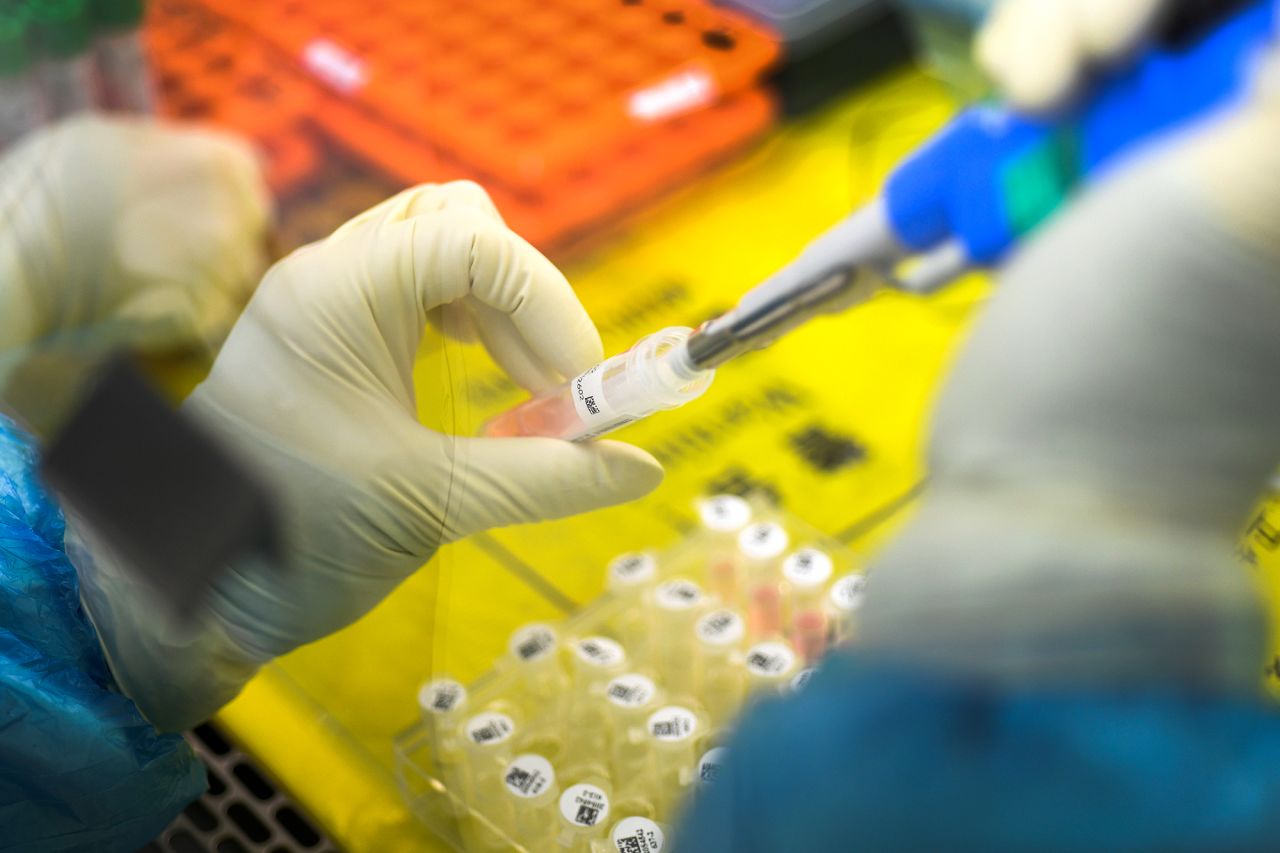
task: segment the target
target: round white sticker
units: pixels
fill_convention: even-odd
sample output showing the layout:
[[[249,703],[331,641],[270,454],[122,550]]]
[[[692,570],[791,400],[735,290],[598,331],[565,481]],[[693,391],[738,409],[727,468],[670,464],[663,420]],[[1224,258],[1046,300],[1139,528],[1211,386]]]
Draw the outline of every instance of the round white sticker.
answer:
[[[842,611],[849,611],[856,610],[862,603],[866,579],[864,575],[859,573],[852,573],[841,577],[832,586],[829,596],[832,603],[836,608]]]
[[[659,607],[669,610],[686,610],[692,608],[701,602],[702,596],[701,588],[691,581],[684,579],[675,579],[666,582],[659,586],[655,592],[655,601]]]
[[[610,681],[606,688],[606,695],[610,702],[620,707],[629,709],[642,708],[652,700],[656,692],[656,688],[652,680],[643,675],[631,673],[619,676]]]
[[[547,759],[534,753],[526,753],[517,757],[508,764],[504,776],[504,782],[509,793],[520,798],[533,798],[542,794],[554,785],[555,781],[554,769]]]
[[[786,580],[796,587],[811,589],[819,587],[827,583],[833,572],[833,563],[829,555],[817,548],[802,548],[788,556],[783,564],[783,573]]]
[[[749,504],[742,498],[732,495],[717,495],[699,502],[698,509],[702,523],[709,530],[720,533],[732,533],[738,531],[749,522],[752,514]]]
[[[780,556],[786,549],[789,543],[789,536],[781,526],[772,522],[761,522],[750,525],[742,530],[738,538],[739,548],[744,555],[755,560],[768,560]]]
[[[708,644],[720,646],[727,646],[735,644],[741,641],[745,633],[745,626],[744,621],[736,612],[726,609],[717,609],[703,616],[697,623],[696,630],[698,638]]]
[[[632,816],[623,819],[614,826],[610,836],[617,853],[660,853],[664,848],[665,839],[663,831],[658,824],[647,818],[638,816]]]
[[[596,826],[604,822],[608,815],[610,806],[607,794],[598,787],[587,783],[578,783],[568,788],[560,795],[559,806],[562,817],[573,826],[587,828]]]
[[[465,704],[467,697],[466,688],[460,683],[450,678],[440,678],[423,685],[419,692],[418,697],[419,704],[424,713],[436,715],[442,715],[457,710]]]
[[[816,671],[813,667],[809,667],[796,674],[791,681],[790,686],[793,691],[799,691],[803,689]]]
[[[498,712],[481,712],[469,718],[465,723],[464,730],[467,739],[478,746],[492,746],[500,744],[508,740],[512,735],[515,729],[514,723],[508,715]]]
[[[649,731],[653,738],[659,741],[670,742],[677,742],[686,740],[692,736],[697,727],[697,717],[692,711],[681,706],[673,705],[664,707],[655,712],[648,718],[647,725]]]
[[[574,647],[576,655],[582,662],[591,666],[607,669],[619,666],[625,662],[626,658],[625,652],[621,645],[609,638],[600,636],[594,636],[578,640]]]
[[[519,660],[525,662],[533,662],[543,658],[555,650],[557,643],[557,637],[555,631],[549,626],[542,624],[531,624],[518,629],[512,636],[509,646],[511,653]]]
[[[777,677],[790,671],[795,663],[795,656],[792,650],[785,644],[774,641],[757,644],[748,651],[745,660],[748,671],[756,675],[768,677]]]
[[[656,576],[657,564],[653,556],[646,553],[629,553],[618,556],[609,563],[608,570],[608,576],[611,583],[621,587],[630,587],[648,583]]]
[[[697,779],[700,784],[709,784],[715,782],[719,776],[721,768],[728,754],[728,749],[724,747],[714,747],[706,752],[699,761],[697,769],[698,773]]]

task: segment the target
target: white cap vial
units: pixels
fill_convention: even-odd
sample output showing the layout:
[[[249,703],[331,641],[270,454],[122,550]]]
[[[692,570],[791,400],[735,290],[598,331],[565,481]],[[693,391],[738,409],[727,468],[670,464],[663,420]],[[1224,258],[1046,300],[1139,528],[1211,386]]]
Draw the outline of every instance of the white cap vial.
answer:
[[[725,760],[728,756],[728,747],[718,746],[706,751],[700,759],[697,766],[697,784],[702,785],[708,785],[714,783],[718,778]]]
[[[707,652],[713,654],[726,654],[741,643],[745,637],[746,629],[744,621],[738,613],[730,609],[720,608],[707,613],[700,618],[695,627],[696,636]]]
[[[496,711],[484,711],[467,718],[462,727],[464,744],[473,751],[492,751],[510,742],[515,732],[515,724],[511,717],[504,713]]]
[[[790,683],[790,689],[794,692],[798,692],[804,689],[816,670],[814,667],[808,667],[798,672],[792,679]]]
[[[665,835],[660,825],[647,818],[639,816],[631,816],[622,819],[615,824],[610,834],[612,849],[618,853],[660,853],[665,847]]]
[[[684,612],[691,611],[703,602],[703,594],[701,588],[691,580],[681,578],[677,578],[665,582],[658,586],[654,593],[654,603],[661,611],[670,612]]]
[[[465,709],[468,697],[466,687],[454,679],[446,678],[437,678],[423,685],[419,690],[418,699],[420,710],[428,719],[453,717]]]
[[[607,584],[609,589],[620,592],[627,592],[643,588],[653,582],[657,575],[657,563],[652,554],[641,552],[621,554],[609,563],[607,571]]]
[[[601,787],[588,782],[581,782],[566,788],[560,796],[558,803],[562,830],[571,838],[598,837],[606,824],[610,809],[610,800],[608,792]]]
[[[743,498],[733,495],[721,494],[704,499],[698,502],[698,513],[703,526],[706,530],[719,534],[732,534],[737,532],[749,523],[752,515],[750,505]]]
[[[816,548],[809,547],[799,549],[790,554],[783,562],[783,576],[790,586],[794,595],[814,596],[820,598],[822,590],[832,576],[834,564],[830,556],[825,552]]]
[[[509,643],[509,651],[518,664],[526,666],[533,666],[554,657],[558,646],[558,635],[551,626],[540,623],[534,623],[522,627],[513,633]]]
[[[533,753],[525,753],[514,758],[506,767],[504,773],[504,784],[508,793],[518,801],[531,804],[543,803],[555,797],[556,791],[555,772],[550,762],[543,756]]]
[[[856,612],[862,605],[866,580],[865,575],[858,573],[851,573],[842,576],[833,583],[827,601],[830,614],[830,631],[833,643],[846,643],[852,638],[854,631],[854,621]]]
[[[769,689],[779,692],[788,685],[796,667],[796,656],[790,647],[783,642],[769,641],[754,645],[746,654],[744,661],[748,679],[752,689]]]
[[[616,677],[609,682],[604,692],[608,703],[624,714],[628,714],[645,709],[652,703],[657,693],[657,689],[653,681],[645,675],[634,673],[628,673]]]
[[[763,562],[774,560],[781,556],[788,547],[790,539],[785,529],[775,522],[765,522],[752,523],[738,534],[738,543],[741,553],[752,561]]]
[[[576,641],[572,644],[574,669],[580,681],[586,684],[596,683],[622,671],[627,663],[627,656],[622,646],[612,639],[602,636],[590,636]]]

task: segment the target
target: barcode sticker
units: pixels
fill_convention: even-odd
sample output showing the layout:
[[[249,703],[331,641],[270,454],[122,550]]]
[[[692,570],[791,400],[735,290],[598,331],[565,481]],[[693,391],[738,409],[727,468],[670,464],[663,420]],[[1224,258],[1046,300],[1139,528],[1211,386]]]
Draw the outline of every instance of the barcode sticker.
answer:
[[[685,610],[690,609],[699,604],[702,598],[702,592],[700,587],[691,581],[684,579],[674,579],[659,586],[654,595],[655,601],[660,608],[671,610]]]
[[[467,693],[465,687],[453,679],[442,678],[434,680],[423,686],[419,692],[419,703],[422,710],[427,713],[435,715],[443,715],[460,708],[466,701]]]
[[[789,672],[795,664],[795,656],[790,648],[780,642],[765,642],[752,647],[748,652],[745,659],[748,671],[756,675],[768,677],[775,677]]]
[[[718,609],[707,614],[698,621],[696,628],[697,635],[704,642],[720,646],[727,646],[740,642],[745,634],[745,627],[743,619],[734,611],[726,609]]]
[[[517,757],[507,766],[504,781],[509,792],[517,797],[526,798],[534,798],[546,791],[554,784],[555,778],[554,771],[549,761],[540,755],[528,753]]]
[[[865,576],[859,573],[853,573],[841,577],[833,585],[830,592],[830,600],[835,607],[842,611],[849,611],[856,610],[862,603],[866,581]]]
[[[683,741],[691,737],[696,730],[697,722],[696,714],[686,708],[672,705],[662,708],[652,714],[647,721],[649,731],[655,740],[667,742]]]
[[[791,554],[783,563],[783,572],[785,579],[795,586],[810,589],[825,585],[833,573],[833,562],[825,552],[815,548],[803,548]]]
[[[655,577],[657,568],[655,560],[652,555],[642,553],[622,554],[609,563],[608,574],[610,581],[617,585],[631,587],[649,582]]]
[[[524,627],[516,631],[511,640],[510,645],[511,651],[519,660],[527,663],[542,659],[555,649],[557,644],[556,634],[550,627],[540,624],[532,624]]]
[[[626,654],[622,647],[616,642],[608,638],[596,636],[586,638],[578,641],[575,646],[575,650],[579,659],[586,664],[604,669],[608,669],[620,666],[626,661]]]
[[[559,806],[562,817],[572,825],[580,827],[593,827],[605,821],[608,815],[610,806],[608,797],[602,789],[588,783],[578,783],[566,789],[560,797]]]
[[[659,853],[664,849],[665,839],[663,831],[659,825],[645,817],[632,816],[619,821],[614,827],[610,836],[617,853]]]
[[[718,495],[702,501],[698,506],[700,518],[705,528],[720,533],[732,533],[741,529],[750,521],[751,511],[749,504],[741,498],[733,495]]]
[[[639,708],[649,704],[656,692],[655,684],[645,676],[637,674],[626,674],[613,679],[606,688],[606,695],[611,702],[623,708]]]
[[[781,526],[772,522],[761,522],[745,527],[739,535],[739,547],[742,553],[753,560],[769,560],[780,556],[786,549],[789,543],[789,536]]]
[[[483,712],[473,716],[467,720],[464,729],[467,739],[480,746],[491,746],[499,744],[509,739],[515,729],[514,723],[508,715],[497,712]]]
[[[699,761],[697,770],[698,774],[698,783],[703,784],[709,784],[715,782],[719,777],[723,763],[728,754],[728,749],[724,747],[716,747],[707,751]]]

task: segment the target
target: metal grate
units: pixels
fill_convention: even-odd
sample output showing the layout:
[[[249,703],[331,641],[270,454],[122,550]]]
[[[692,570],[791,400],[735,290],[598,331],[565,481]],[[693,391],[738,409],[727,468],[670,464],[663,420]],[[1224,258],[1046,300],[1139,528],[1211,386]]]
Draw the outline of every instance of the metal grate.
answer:
[[[338,847],[325,836],[308,816],[218,728],[206,722],[185,735],[207,768],[209,788],[200,799],[190,804],[158,838],[137,853],[330,853],[338,853]]]

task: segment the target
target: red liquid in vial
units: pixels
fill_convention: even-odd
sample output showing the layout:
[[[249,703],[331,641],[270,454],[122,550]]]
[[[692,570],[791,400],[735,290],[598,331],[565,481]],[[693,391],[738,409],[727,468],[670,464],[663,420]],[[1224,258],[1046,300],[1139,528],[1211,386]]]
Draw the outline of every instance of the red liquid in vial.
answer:
[[[574,405],[569,387],[566,386],[550,396],[536,397],[493,418],[485,424],[483,432],[485,436],[494,438],[539,436],[573,440],[585,433],[586,428]]]
[[[751,591],[748,606],[748,627],[752,637],[756,639],[773,636],[779,633],[782,627],[781,610],[781,594],[777,585],[766,584],[757,586]]]
[[[807,665],[815,663],[825,653],[827,641],[827,628],[825,614],[820,610],[804,610],[795,614],[792,625],[792,644]]]

